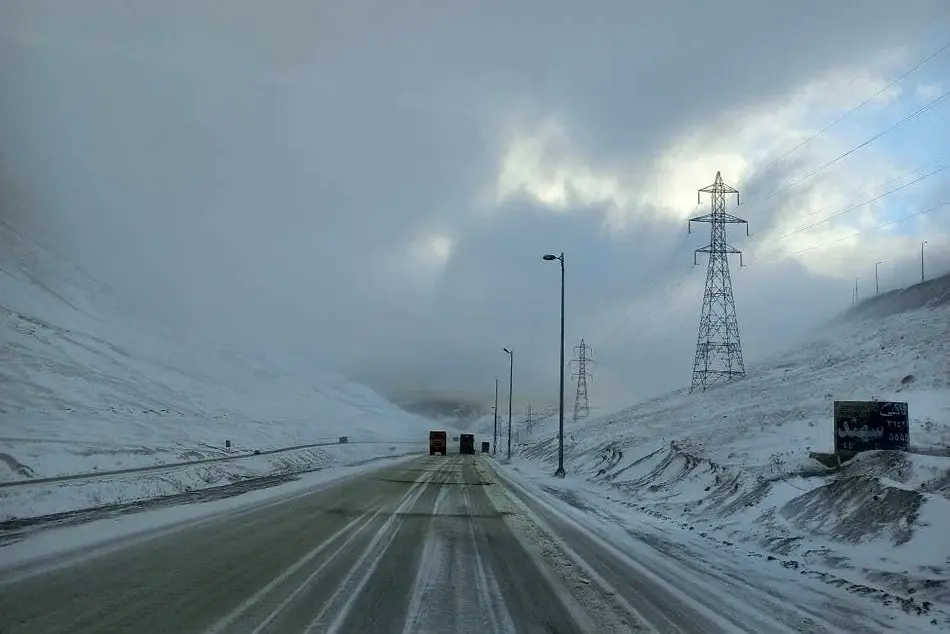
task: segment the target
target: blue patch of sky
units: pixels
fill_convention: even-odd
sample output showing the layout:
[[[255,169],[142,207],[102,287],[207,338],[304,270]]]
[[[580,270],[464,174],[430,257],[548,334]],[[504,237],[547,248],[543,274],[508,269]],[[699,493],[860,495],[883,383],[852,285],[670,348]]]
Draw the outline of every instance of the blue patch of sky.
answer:
[[[908,171],[917,168],[920,176],[950,164],[950,98],[925,112],[903,123],[855,153],[854,158],[859,159],[858,153],[871,152],[888,156],[902,169]],[[849,149],[883,131],[913,113],[950,88],[950,73],[945,72],[950,58],[950,48],[900,83],[901,92],[899,96],[885,105],[869,104],[856,112],[837,126],[836,134],[853,141],[841,150]],[[932,206],[950,182],[950,169],[940,172],[887,197],[880,217],[882,223],[898,220]],[[911,219],[884,229],[887,233],[898,235],[914,235],[919,231],[918,222]],[[916,176],[909,176],[901,180],[887,183],[875,181],[866,184],[876,192],[865,197],[870,198],[913,180]],[[923,94],[917,89],[921,86],[936,86],[937,94]]]

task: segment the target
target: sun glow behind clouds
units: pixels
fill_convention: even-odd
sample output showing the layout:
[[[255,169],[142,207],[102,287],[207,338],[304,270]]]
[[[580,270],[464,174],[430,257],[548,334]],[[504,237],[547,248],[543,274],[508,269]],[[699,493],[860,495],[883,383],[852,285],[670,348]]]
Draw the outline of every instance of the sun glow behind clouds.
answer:
[[[501,158],[499,174],[496,187],[496,202],[500,203],[510,196],[523,191],[547,206],[553,211],[562,212],[568,211],[571,206],[598,203],[610,203],[616,206],[623,206],[631,199],[620,176],[608,173],[599,173],[581,156],[574,152],[565,126],[549,118],[532,131],[520,131],[513,136]]]
[[[441,272],[451,256],[453,250],[454,242],[451,238],[445,235],[436,233],[430,233],[412,243],[409,249],[414,271],[418,274],[428,278]]]
[[[671,225],[708,211],[708,196],[697,206],[696,190],[711,183],[718,171],[726,182],[749,195],[750,181],[764,181],[768,192],[782,187],[783,195],[774,198],[755,192],[751,208],[736,207],[734,197],[727,200],[727,210],[756,223],[749,255],[755,256],[756,243],[782,237],[782,245],[770,244],[770,250],[790,255],[815,273],[835,274],[839,266],[826,267],[808,251],[797,254],[818,242],[836,240],[876,225],[886,218],[888,205],[871,203],[851,211],[839,219],[787,237],[783,235],[871,195],[864,191],[908,169],[901,153],[890,152],[886,139],[815,176],[810,172],[867,137],[868,131],[882,128],[899,118],[913,92],[888,86],[888,76],[905,61],[901,50],[882,53],[875,69],[841,66],[783,93],[685,128],[654,151],[652,159],[631,166],[603,165],[585,155],[569,121],[541,112],[533,119],[540,124],[515,126],[500,158],[494,198],[498,202],[516,195],[529,195],[555,213],[566,213],[588,205],[600,207],[605,226],[613,233],[628,232],[643,221]],[[789,159],[796,162],[786,182],[769,183],[763,169],[785,164]],[[816,135],[822,127],[869,97],[873,97],[861,110],[833,131]],[[859,240],[835,242],[841,257],[860,258],[864,256]]]

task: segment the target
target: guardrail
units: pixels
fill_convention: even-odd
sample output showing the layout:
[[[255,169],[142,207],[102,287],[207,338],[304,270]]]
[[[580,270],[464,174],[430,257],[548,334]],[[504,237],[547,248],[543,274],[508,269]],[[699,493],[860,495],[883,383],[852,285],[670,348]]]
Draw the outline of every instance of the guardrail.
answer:
[[[103,471],[98,471],[49,477],[0,482],[0,489],[87,479],[94,479],[119,475],[137,473],[156,472],[210,463],[225,462],[319,447],[360,444],[383,444],[387,445],[410,444],[419,444],[423,449],[426,445],[426,441],[388,441],[384,440],[366,441],[358,441],[348,440],[345,444],[337,440],[299,445],[294,446],[226,456],[222,456],[155,465]]]

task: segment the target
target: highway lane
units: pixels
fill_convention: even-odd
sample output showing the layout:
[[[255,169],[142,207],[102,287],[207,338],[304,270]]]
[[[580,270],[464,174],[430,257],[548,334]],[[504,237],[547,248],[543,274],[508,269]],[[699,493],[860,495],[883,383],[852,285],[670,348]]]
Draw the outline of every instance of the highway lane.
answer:
[[[591,597],[591,588],[573,586],[563,559],[546,561],[544,537],[513,527],[510,510],[499,511],[496,494],[490,497],[486,491],[498,485],[482,456],[431,456],[358,476],[331,487],[256,510],[235,513],[150,538],[81,563],[0,580],[0,632],[242,632],[540,632],[631,631],[632,624],[607,597]]]
[[[758,587],[757,578],[726,576],[722,562],[710,570],[694,557],[670,550],[649,533],[638,534],[634,551],[620,549],[521,484],[497,472],[490,457],[449,455],[419,458],[371,471],[314,490],[153,533],[81,560],[67,554],[59,566],[0,572],[0,634],[63,632],[196,632],[258,634],[277,632],[346,633],[466,633],[755,632],[809,632],[848,631],[849,614],[836,628],[820,612],[811,614]],[[568,504],[584,508],[584,501],[568,497]]]

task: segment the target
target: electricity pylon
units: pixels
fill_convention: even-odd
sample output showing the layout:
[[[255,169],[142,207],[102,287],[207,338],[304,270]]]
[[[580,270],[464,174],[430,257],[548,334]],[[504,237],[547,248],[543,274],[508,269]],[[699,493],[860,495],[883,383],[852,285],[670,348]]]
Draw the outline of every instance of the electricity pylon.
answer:
[[[690,393],[697,389],[704,391],[717,383],[730,381],[745,375],[738,323],[729,268],[728,255],[739,254],[742,267],[742,253],[726,242],[726,225],[732,223],[745,223],[748,232],[748,222],[725,212],[725,198],[727,194],[736,194],[738,199],[738,191],[722,182],[721,174],[717,172],[714,184],[699,190],[698,199],[703,192],[712,194],[711,213],[690,219],[687,226],[691,232],[691,222],[708,222],[711,226],[710,244],[694,252],[694,265],[698,263],[696,254],[705,253],[709,255],[706,281],[696,349]]]

